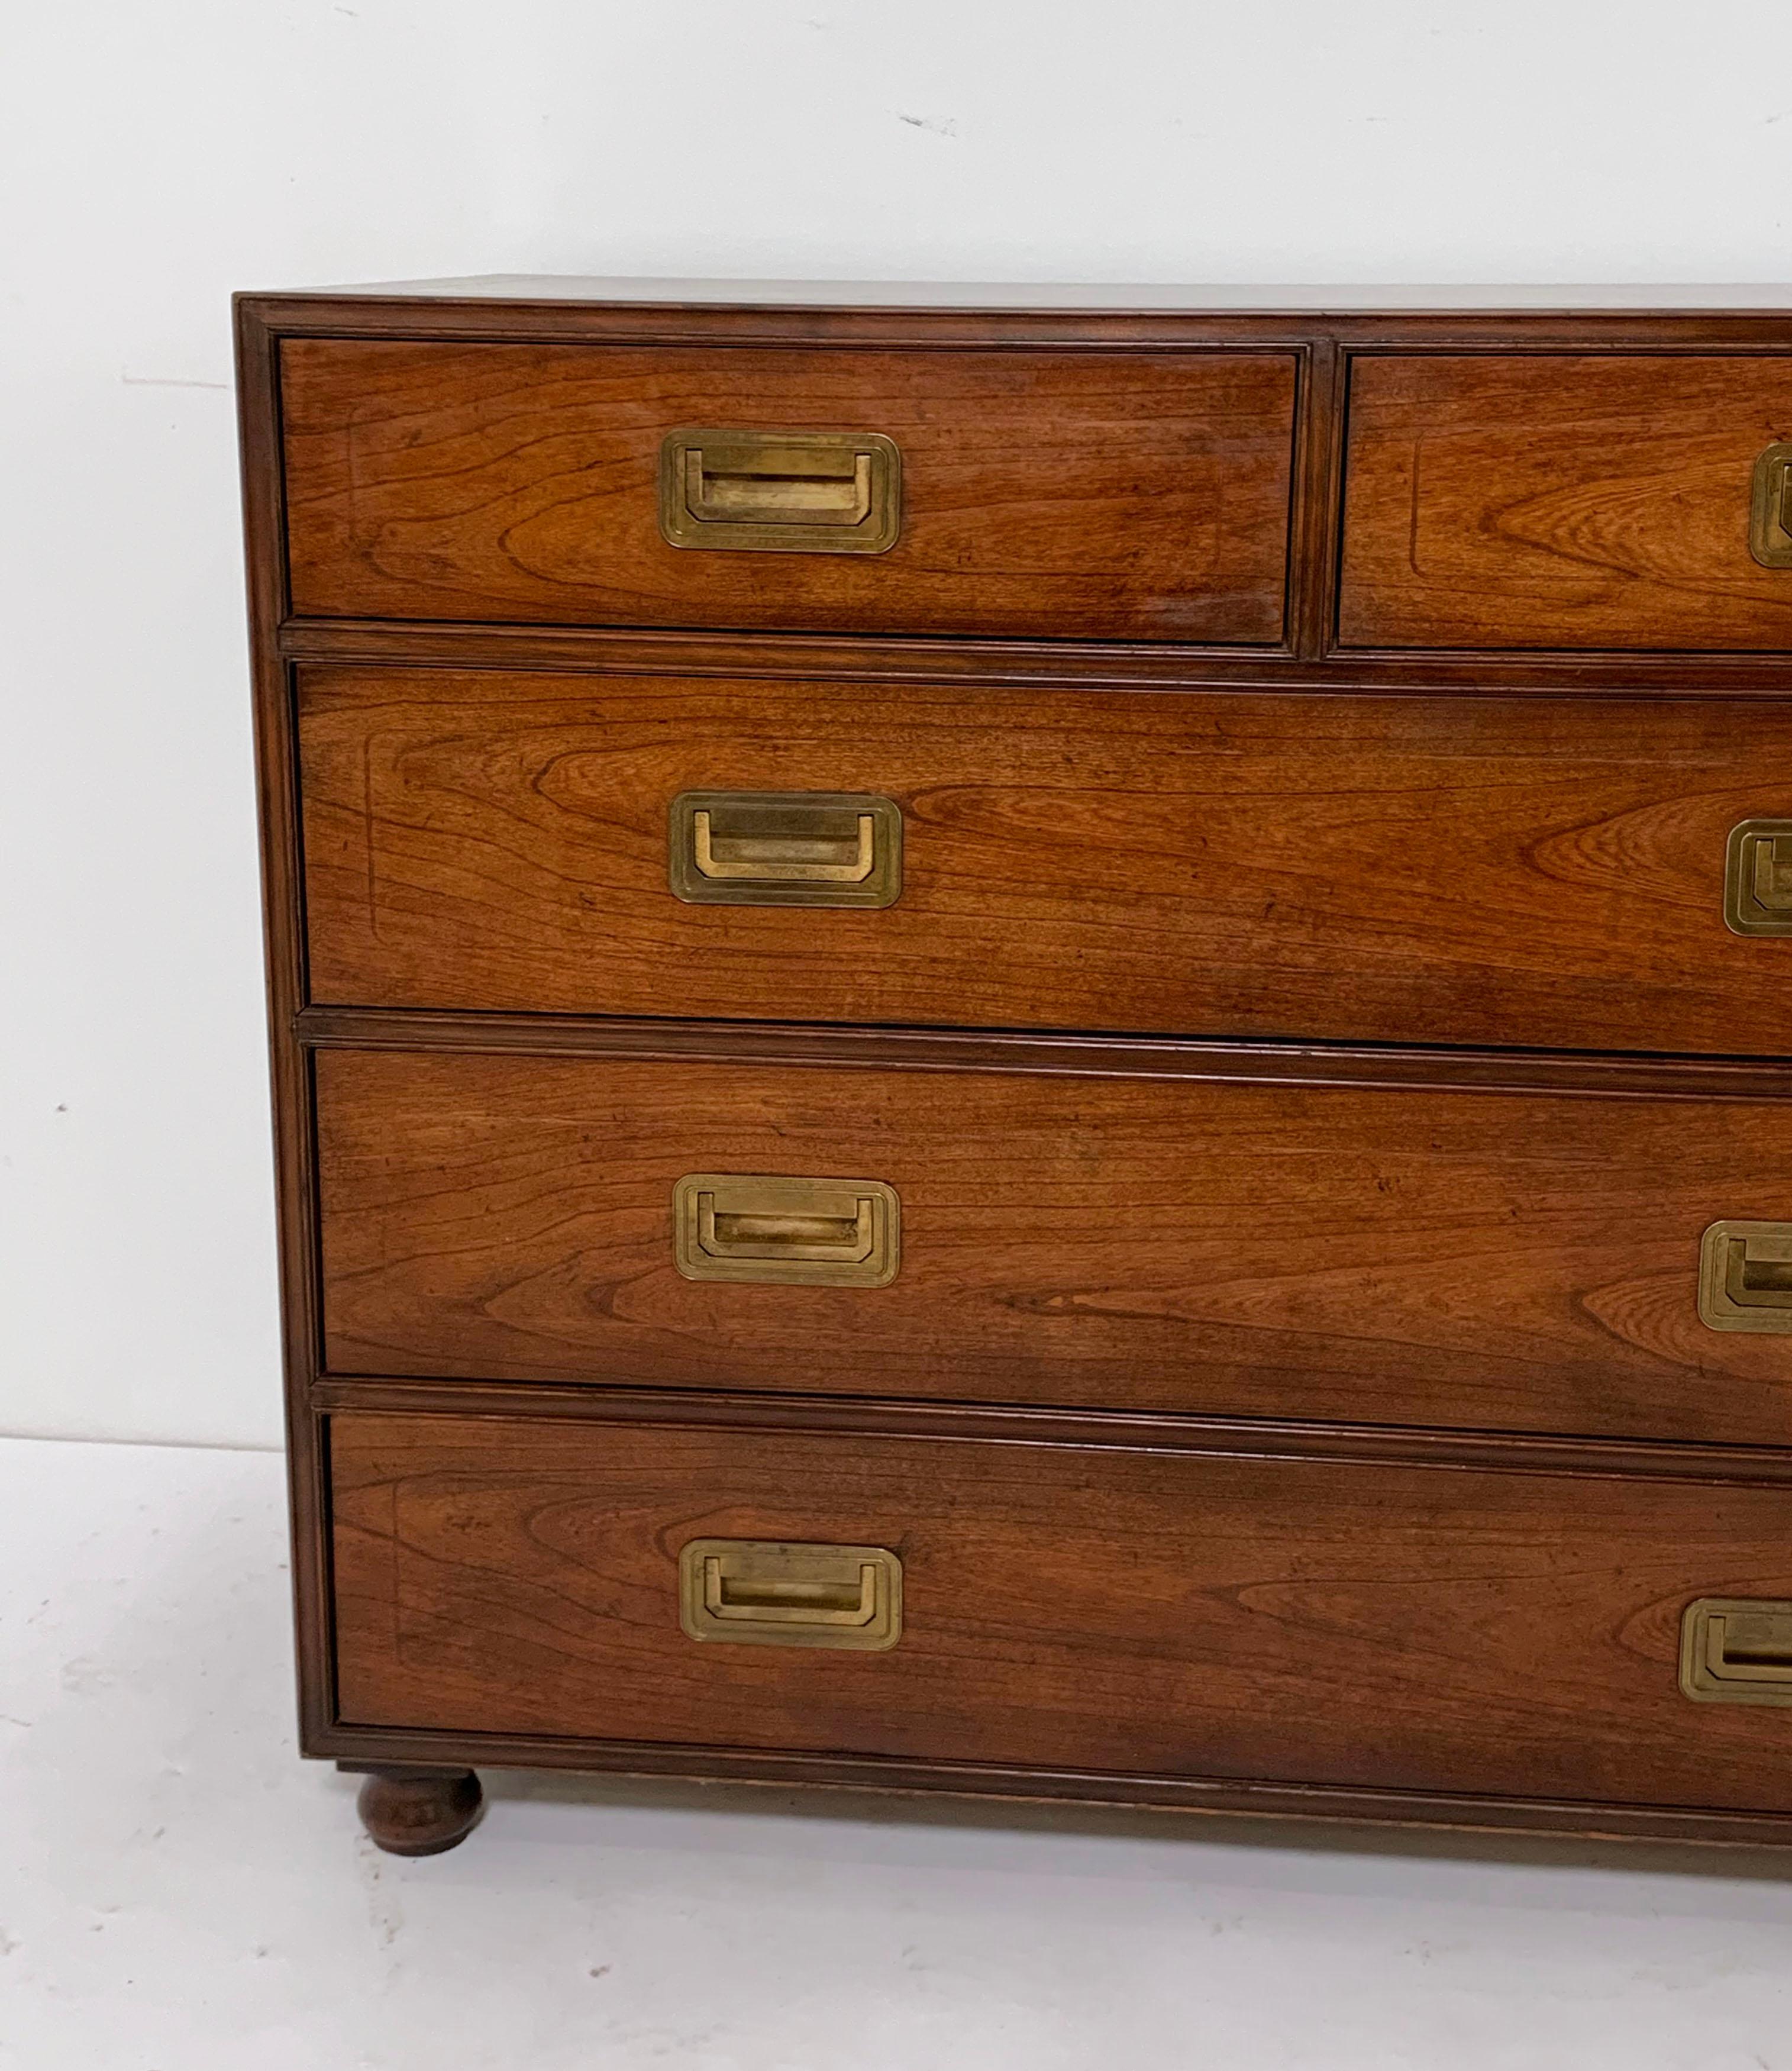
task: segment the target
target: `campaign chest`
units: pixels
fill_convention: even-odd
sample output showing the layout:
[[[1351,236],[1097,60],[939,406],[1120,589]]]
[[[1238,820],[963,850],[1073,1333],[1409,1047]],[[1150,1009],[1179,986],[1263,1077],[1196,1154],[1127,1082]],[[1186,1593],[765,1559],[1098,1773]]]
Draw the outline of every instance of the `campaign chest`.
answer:
[[[452,1846],[477,1816],[481,1762],[1718,1839],[1792,1835],[1792,309],[1376,306],[1345,296],[514,281],[240,297],[240,365],[265,868],[304,1751],[366,1771],[369,1827],[400,1852]]]

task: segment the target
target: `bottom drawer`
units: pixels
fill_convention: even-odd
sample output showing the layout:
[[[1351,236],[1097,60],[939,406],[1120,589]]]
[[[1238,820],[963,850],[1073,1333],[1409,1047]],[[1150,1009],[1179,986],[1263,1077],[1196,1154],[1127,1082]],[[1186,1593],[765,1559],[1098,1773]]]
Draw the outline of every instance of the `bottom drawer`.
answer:
[[[911,1760],[1726,1811],[1792,1810],[1792,1712],[1756,1702],[1693,1702],[1679,1688],[1682,1613],[1697,1597],[1792,1598],[1792,1488],[1709,1479],[1579,1478],[1546,1471],[1122,1450],[1102,1446],[355,1412],[331,1422],[338,1714],[342,1725]],[[812,1643],[817,1614],[870,1627],[856,1646],[705,1643],[681,1622],[680,1555],[695,1540],[888,1548],[900,1564],[900,1626],[880,1570],[814,1585],[773,1565],[709,1573],[712,1610],[760,1636],[781,1618]]]

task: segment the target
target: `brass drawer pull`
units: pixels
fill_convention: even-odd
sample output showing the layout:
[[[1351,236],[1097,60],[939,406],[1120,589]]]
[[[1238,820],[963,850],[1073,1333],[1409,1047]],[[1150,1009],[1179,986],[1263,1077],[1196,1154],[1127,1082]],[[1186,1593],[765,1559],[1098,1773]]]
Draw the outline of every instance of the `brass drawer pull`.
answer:
[[[1703,1597],[1688,1606],[1682,1620],[1680,1678],[1683,1693],[1696,1701],[1792,1705],[1792,1601]]]
[[[843,844],[824,836],[717,835],[711,810],[700,808],[693,814],[695,860],[698,871],[707,879],[782,882],[858,884],[869,876],[874,864],[874,819],[868,812],[857,814],[849,855],[839,856]]]
[[[896,543],[900,528],[901,457],[896,444],[884,434],[682,429],[668,434],[662,445],[659,493],[660,526],[667,543],[680,547],[836,553],[881,553]]]
[[[875,1180],[804,1179],[766,1175],[699,1174],[683,1176],[674,1188],[675,1260],[679,1273],[692,1280],[872,1287],[888,1285],[895,1278],[900,1265],[900,1200],[893,1187]]]
[[[1754,818],[1741,822],[1729,835],[1726,863],[1724,920],[1733,932],[1748,937],[1792,937],[1792,819]]]
[[[1792,568],[1792,443],[1782,442],[1770,445],[1758,458],[1753,473],[1751,506],[1750,547],[1754,559],[1764,567]]]
[[[669,881],[673,894],[687,903],[880,908],[893,904],[901,890],[902,815],[894,801],[875,794],[693,791],[674,799],[669,818]]]
[[[679,1555],[680,1618],[683,1630],[693,1640],[880,1651],[895,1645],[901,1635],[902,1569],[899,1556],[882,1548],[708,1539],[688,1541]]]
[[[1701,1319],[1712,1330],[1792,1335],[1792,1223],[1724,1220],[1712,1224],[1703,1233],[1698,1302]]]

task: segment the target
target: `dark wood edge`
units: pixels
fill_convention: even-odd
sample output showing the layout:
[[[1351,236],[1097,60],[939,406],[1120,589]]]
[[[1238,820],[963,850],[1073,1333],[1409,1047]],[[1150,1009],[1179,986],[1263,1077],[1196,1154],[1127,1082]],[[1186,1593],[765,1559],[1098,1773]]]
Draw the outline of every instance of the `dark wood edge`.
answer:
[[[1763,1101],[1792,1097],[1792,1060],[1143,1038],[1085,1035],[751,1023],[615,1017],[511,1015],[311,1006],[293,1017],[296,1040],[310,1048],[435,1050],[495,1055],[573,1056],[855,1068],[1056,1074],[1377,1089],[1409,1088],[1506,1094],[1565,1093],[1611,1098]]]
[[[1792,1486],[1792,1449],[1340,1424],[1287,1420],[758,1392],[531,1382],[453,1381],[406,1377],[330,1375],[313,1384],[310,1405],[318,1417],[361,1414],[473,1416],[528,1422],[588,1422],[669,1428],[710,1428],[922,1442],[1040,1446],[1454,1470],[1577,1478],[1687,1481],[1724,1487]]]
[[[1769,1846],[1792,1843],[1792,1815],[1719,1812],[1691,1808],[1354,1789],[1331,1786],[1142,1775],[831,1754],[816,1755],[543,1737],[476,1735],[335,1724],[307,1737],[302,1753],[360,1770],[407,1764],[433,1772],[486,1766],[999,1798],[1012,1802],[1074,1802],[1171,1811],[1366,1823],[1392,1822],[1452,1830],[1564,1834],[1586,1839],[1659,1839],[1708,1845]]]
[[[244,294],[238,302],[265,326],[285,336],[454,342],[544,342],[814,347],[833,344],[915,349],[1297,350],[1319,338],[1333,338],[1357,351],[1426,351],[1527,350],[1533,352],[1782,351],[1792,347],[1792,310],[1286,310],[1167,311],[1106,310],[851,307],[850,284],[843,284],[840,305],[693,304],[338,293]]]
[[[236,363],[262,872],[293,1591],[298,1656],[301,1731],[318,1728],[334,1714],[324,1433],[308,1409],[308,1390],[320,1364],[311,1058],[296,1034],[295,1019],[305,995],[303,896],[290,668],[280,653],[277,630],[287,610],[281,519],[282,487],[277,363],[271,330],[250,300],[237,299]]]
[[[1333,421],[1310,433],[1303,462],[1303,547],[1322,560],[1302,562],[1294,574],[1290,630],[1302,650],[960,638],[736,633],[701,629],[608,628],[397,621],[289,619],[279,629],[280,652],[292,662],[315,664],[386,664],[547,672],[937,683],[1130,691],[1268,691],[1375,696],[1784,697],[1792,693],[1792,674],[1783,651],[1720,652],[1321,650],[1335,614],[1343,481],[1342,433]]]
[[[1329,341],[1322,338],[1303,345],[1297,358],[1289,459],[1286,518],[1283,548],[1283,589],[1281,639],[1272,650],[1255,645],[1247,651],[1285,662],[1316,652],[1310,637],[1308,596],[1311,583],[1302,545],[1314,519],[1311,476],[1313,453],[1327,445],[1327,425],[1322,412],[1327,388],[1316,362],[1328,359]],[[1235,655],[1240,650],[1235,647],[1221,650]]]
[[[423,1779],[458,1778],[466,1773],[468,1764],[410,1763],[349,1759],[339,1759],[334,1765],[344,1774],[358,1775],[373,1774]]]
[[[1335,338],[1328,335],[1315,339],[1303,369],[1302,443],[1290,549],[1292,579],[1297,588],[1289,629],[1295,667],[1322,663],[1332,643],[1334,568],[1339,556],[1343,454],[1342,411],[1343,357]],[[1286,668],[1277,681],[1286,687]]]

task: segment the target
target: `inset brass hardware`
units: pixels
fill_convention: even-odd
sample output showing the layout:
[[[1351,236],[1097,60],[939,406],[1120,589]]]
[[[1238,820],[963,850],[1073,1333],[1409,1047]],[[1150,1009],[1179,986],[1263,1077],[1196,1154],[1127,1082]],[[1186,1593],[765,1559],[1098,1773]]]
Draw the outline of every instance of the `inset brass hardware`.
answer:
[[[897,1556],[887,1549],[868,1546],[794,1544],[710,1539],[687,1542],[679,1554],[680,1620],[684,1632],[694,1640],[880,1651],[897,1644],[902,1626],[902,1565]]]
[[[884,1286],[895,1279],[900,1265],[900,1200],[892,1187],[878,1180],[803,1179],[766,1175],[696,1174],[679,1179],[674,1188],[675,1259],[679,1273],[692,1280],[867,1287]]]
[[[1708,1227],[1702,1238],[1698,1306],[1701,1319],[1712,1330],[1792,1335],[1792,1223],[1723,1220]]]
[[[659,526],[668,543],[680,547],[859,554],[882,553],[896,543],[901,525],[901,461],[895,441],[881,434],[683,429],[667,434],[662,445],[659,491]]]
[[[1688,1605],[1682,1620],[1679,1675],[1682,1693],[1696,1701],[1792,1706],[1792,1601],[1703,1597]]]
[[[1733,932],[1750,937],[1792,937],[1792,819],[1756,818],[1742,822],[1730,832],[1727,851],[1724,918]]]
[[[687,903],[880,908],[893,904],[902,890],[902,814],[895,802],[875,794],[692,791],[674,798],[670,814],[669,881],[673,894]]]
[[[1792,568],[1792,441],[1771,445],[1758,458],[1753,471],[1749,547],[1755,560],[1768,568]]]

